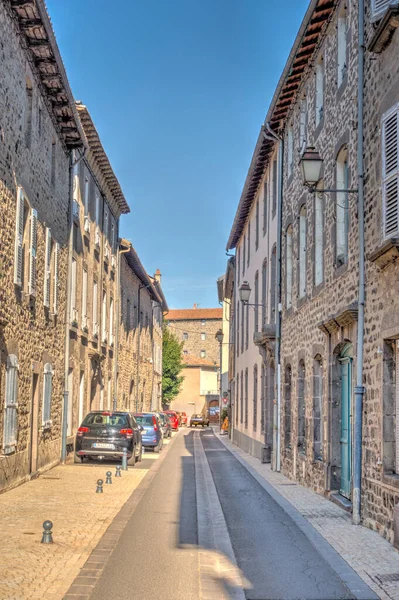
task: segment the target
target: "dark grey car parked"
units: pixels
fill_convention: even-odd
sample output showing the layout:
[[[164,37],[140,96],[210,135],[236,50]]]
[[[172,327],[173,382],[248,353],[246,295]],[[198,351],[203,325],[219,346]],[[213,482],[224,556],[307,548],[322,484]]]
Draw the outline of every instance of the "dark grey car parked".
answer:
[[[164,438],[170,438],[172,434],[172,428],[169,417],[166,413],[161,412],[159,414],[161,425],[162,430]]]
[[[83,462],[84,458],[95,458],[120,459],[123,455],[123,448],[127,449],[128,464],[132,465],[141,460],[142,450],[142,445],[141,434],[142,428],[128,412],[116,411],[92,411],[86,416],[77,432],[75,446],[74,463]]]

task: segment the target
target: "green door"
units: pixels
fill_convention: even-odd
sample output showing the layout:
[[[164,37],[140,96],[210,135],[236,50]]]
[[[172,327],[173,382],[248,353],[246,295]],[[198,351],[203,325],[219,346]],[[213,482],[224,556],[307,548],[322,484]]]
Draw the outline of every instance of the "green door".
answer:
[[[351,419],[351,399],[352,377],[352,358],[343,356],[340,360],[341,366],[341,435],[340,439],[341,451],[341,474],[340,493],[345,497],[350,498],[351,490]]]

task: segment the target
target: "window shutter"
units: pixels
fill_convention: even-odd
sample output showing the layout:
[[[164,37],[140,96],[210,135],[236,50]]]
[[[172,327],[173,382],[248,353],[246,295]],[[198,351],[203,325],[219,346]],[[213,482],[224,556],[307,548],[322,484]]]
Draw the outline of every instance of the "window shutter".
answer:
[[[107,238],[108,236],[108,209],[106,205],[104,207],[104,232],[106,236]]]
[[[51,364],[46,364],[44,370],[44,386],[43,409],[43,413],[42,418],[43,424],[48,423],[51,419],[51,408],[52,386],[52,382],[53,372]]]
[[[36,292],[36,263],[37,241],[37,211],[34,209],[32,209],[31,214],[31,225],[30,246],[29,269],[29,283],[28,290],[30,295],[34,295]]]
[[[55,243],[54,254],[54,283],[53,306],[53,313],[57,315],[58,305],[58,278],[59,256],[59,243]]]
[[[14,280],[14,284],[21,286],[22,284],[22,274],[23,252],[24,217],[24,194],[22,189],[18,188],[17,204],[16,211],[16,225],[15,248]]]
[[[46,237],[45,260],[44,288],[44,306],[49,307],[50,305],[50,294],[51,272],[51,232],[49,228],[46,228]]]
[[[86,269],[83,269],[82,290],[82,318],[85,319],[87,318],[87,291],[88,273]],[[84,325],[87,326],[87,324]]]
[[[76,277],[77,263],[75,259],[72,259],[71,280],[71,305],[70,303],[71,311],[71,322],[75,321],[76,298]]]
[[[398,214],[399,210],[398,190],[399,186],[399,103],[396,106],[383,116],[382,131],[382,151],[383,173],[382,193],[383,199],[383,234],[384,238],[391,236],[399,232],[399,218]]]
[[[392,0],[372,0],[371,4],[371,8],[372,18],[377,18],[382,17],[384,13],[387,9]]]
[[[6,454],[14,451],[17,439],[17,404],[18,382],[18,361],[16,355],[10,355],[7,360],[6,383],[5,411],[4,434],[4,451]]]

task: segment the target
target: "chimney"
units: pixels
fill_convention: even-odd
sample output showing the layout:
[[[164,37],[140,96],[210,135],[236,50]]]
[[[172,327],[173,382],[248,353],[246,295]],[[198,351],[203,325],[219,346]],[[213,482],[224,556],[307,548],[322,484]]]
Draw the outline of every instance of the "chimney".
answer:
[[[161,284],[161,277],[162,277],[161,273],[159,269],[157,269],[155,273],[154,278],[157,282],[160,286]]]
[[[196,309],[197,309],[197,305],[198,304],[194,303],[193,308]]]

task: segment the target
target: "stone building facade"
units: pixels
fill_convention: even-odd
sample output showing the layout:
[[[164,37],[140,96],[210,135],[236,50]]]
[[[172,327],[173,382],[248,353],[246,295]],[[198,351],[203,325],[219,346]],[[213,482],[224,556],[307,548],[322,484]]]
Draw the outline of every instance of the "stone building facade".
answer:
[[[72,249],[70,267],[71,271],[69,328],[68,413],[68,444],[72,449],[75,433],[85,415],[91,410],[112,408],[116,399],[116,361],[115,336],[117,324],[117,308],[119,300],[118,277],[118,239],[120,215],[128,213],[129,209],[117,179],[111,167],[87,107],[78,101],[76,107],[87,141],[87,150],[83,158],[76,163],[73,169],[73,220]]]
[[[64,382],[64,344],[67,277],[70,188],[69,167],[73,151],[83,145],[83,136],[67,79],[44,3],[40,0],[23,3],[0,2],[0,79],[0,191],[2,211],[0,242],[0,441],[0,489],[11,486],[32,476],[58,461],[60,456],[62,410]]]
[[[147,274],[135,250],[127,240],[121,240],[120,252],[121,268],[120,278],[121,288],[119,315],[118,365],[117,386],[118,408],[124,408],[136,412],[156,410],[161,409],[162,391],[162,335],[163,313],[167,311],[167,304],[161,288],[161,275],[158,270],[153,278]]]
[[[212,361],[216,364],[219,364],[219,345],[215,338],[215,334],[222,325],[222,308],[201,309],[194,304],[193,309],[180,309],[170,310],[166,316],[165,319],[169,328],[183,344],[183,353]]]

